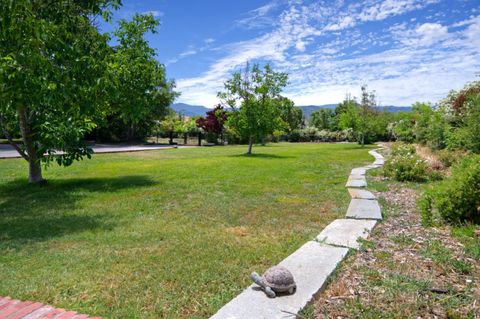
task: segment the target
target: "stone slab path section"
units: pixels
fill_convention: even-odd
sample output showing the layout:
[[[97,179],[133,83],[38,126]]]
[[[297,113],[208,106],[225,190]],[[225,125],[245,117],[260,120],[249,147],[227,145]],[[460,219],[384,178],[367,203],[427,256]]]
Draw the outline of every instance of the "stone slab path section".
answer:
[[[263,291],[259,290],[256,285],[252,285],[217,312],[211,319],[277,319],[294,318],[297,313],[307,305],[310,300],[322,289],[331,273],[336,269],[337,265],[341,262],[348,252],[348,248],[330,246],[321,244],[317,242],[310,241],[280,263],[280,265],[285,267],[291,271],[297,284],[297,290],[295,294],[279,296],[275,298],[268,298]]]
[[[378,201],[374,200],[356,199],[352,199],[349,206],[346,214],[347,218],[362,219],[370,219],[381,220],[382,218],[381,210]]]
[[[371,231],[375,226],[377,222],[376,220],[366,220],[344,219],[337,219],[328,225],[317,237],[318,241],[331,245],[339,246],[356,249],[360,249],[360,244],[357,240],[361,238],[366,239]]]
[[[367,183],[365,177],[361,177],[363,178],[356,178],[358,179],[353,178],[349,178],[346,184],[346,187],[349,188],[363,188],[367,186]]]
[[[351,176],[360,175],[364,176],[366,174],[367,168],[359,167],[361,168],[356,168],[352,169],[350,176],[351,174]]]
[[[76,319],[103,319],[99,317],[90,317],[87,315],[79,314],[73,311],[69,311],[62,309],[57,309],[51,306],[45,305],[41,303],[29,301],[23,302],[19,300],[15,300],[8,297],[0,297],[0,319]]]
[[[357,199],[374,200],[376,199],[375,195],[369,191],[363,189],[353,188],[348,188],[348,191],[350,195],[353,199]]]

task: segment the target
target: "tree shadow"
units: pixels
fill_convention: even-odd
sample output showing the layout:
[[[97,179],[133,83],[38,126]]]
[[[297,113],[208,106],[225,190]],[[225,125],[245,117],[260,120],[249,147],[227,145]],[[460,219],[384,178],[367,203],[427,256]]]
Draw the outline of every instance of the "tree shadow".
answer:
[[[105,193],[114,192],[125,189],[151,186],[157,184],[147,176],[137,175],[135,176],[125,176],[113,178],[97,178],[49,180],[48,184],[44,186],[30,185],[24,180],[16,180],[0,186],[0,246],[17,249],[28,243],[47,240],[53,238],[84,231],[109,231],[115,227],[116,223],[113,217],[97,211],[75,211],[78,201],[95,193]]]

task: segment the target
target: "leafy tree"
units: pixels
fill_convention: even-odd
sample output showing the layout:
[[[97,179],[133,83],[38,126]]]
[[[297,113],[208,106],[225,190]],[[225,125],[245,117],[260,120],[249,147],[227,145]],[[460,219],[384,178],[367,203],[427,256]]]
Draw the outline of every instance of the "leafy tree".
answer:
[[[402,141],[410,143],[415,141],[415,136],[414,132],[415,120],[412,113],[402,112],[396,115],[395,121],[391,123],[391,133],[395,140]]]
[[[155,120],[160,119],[168,113],[168,107],[179,94],[174,92],[175,82],[166,79],[165,66],[157,61],[155,49],[151,48],[145,37],[148,32],[156,33],[160,21],[149,14],[135,14],[131,21],[120,20],[119,25],[114,33],[119,43],[113,50],[109,65],[109,69],[116,88],[110,111],[112,115],[111,123],[115,121],[121,121],[127,140],[140,139],[144,138],[148,133]]]
[[[104,59],[109,53],[106,36],[99,33],[92,20],[95,15],[101,14],[108,18],[109,8],[119,6],[119,1],[99,0],[78,1],[70,0],[55,1],[33,0],[0,1],[0,124],[3,133],[19,153],[29,164],[29,183],[43,183],[41,162],[49,163],[55,159],[59,165],[67,166],[84,157],[90,157],[92,150],[82,143],[83,136],[95,127],[96,118],[105,111],[107,92],[107,66]],[[23,144],[13,143],[12,134],[16,127],[20,128]]]
[[[316,111],[314,111],[311,115],[310,120],[310,124],[318,129],[323,130],[328,130],[332,131],[337,129],[337,118],[335,110],[329,109],[320,109]]]
[[[366,85],[361,87],[362,95],[360,105],[359,115],[358,122],[357,131],[359,142],[363,147],[366,141],[370,142],[371,134],[375,126],[372,124],[372,120],[375,115],[375,111],[373,108],[376,104],[376,100],[375,91],[369,92]]]
[[[338,114],[339,122],[339,127],[344,130],[349,129],[353,130],[353,132],[357,132],[359,126],[360,118],[359,108],[357,104],[354,100],[349,101],[344,101],[342,104],[342,111]]]
[[[289,135],[295,130],[303,127],[304,125],[303,112],[301,108],[296,107],[293,101],[285,97],[281,96],[276,99],[276,103],[277,103],[280,110],[280,116],[283,123],[283,130]]]
[[[415,126],[414,131],[417,143],[426,144],[428,140],[428,137],[430,129],[431,118],[434,113],[434,111],[431,105],[427,103],[422,103],[418,102],[412,105],[412,109],[415,119]]]
[[[208,133],[213,133],[218,135],[223,133],[224,129],[224,125],[227,120],[227,113],[222,105],[218,105],[212,110],[207,112],[205,117],[201,117],[196,120],[197,127],[202,129]]]
[[[164,119],[163,120],[159,122],[160,130],[161,132],[166,133],[169,135],[169,143],[173,145],[173,136],[175,132],[182,132],[184,128],[184,116],[181,114],[177,114],[172,110],[170,110],[168,115],[164,117]]]
[[[263,140],[267,135],[271,134],[282,125],[281,112],[278,99],[282,90],[287,84],[288,77],[287,73],[275,72],[267,63],[262,70],[256,63],[251,69],[248,64],[243,72],[237,72],[233,74],[232,78],[224,83],[225,88],[225,92],[219,93],[219,97],[223,99],[232,109],[232,114],[229,118],[228,123],[238,135],[247,140],[249,145],[247,154],[251,154],[254,140]]]
[[[374,91],[368,91],[367,86],[361,86],[362,96],[359,104],[356,100],[348,97],[337,107],[336,112],[338,114],[339,126],[342,129],[351,129],[356,137],[356,139],[362,146],[375,140],[381,135],[386,136],[387,132],[388,121],[378,112],[373,108],[376,106],[376,97]]]

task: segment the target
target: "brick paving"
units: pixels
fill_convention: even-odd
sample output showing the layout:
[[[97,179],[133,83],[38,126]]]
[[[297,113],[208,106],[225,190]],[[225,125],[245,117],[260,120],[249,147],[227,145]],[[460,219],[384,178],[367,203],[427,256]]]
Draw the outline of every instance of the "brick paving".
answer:
[[[57,309],[51,306],[42,304],[38,302],[28,301],[23,302],[19,300],[15,300],[8,297],[0,297],[0,319],[103,319],[100,317],[91,317],[87,315],[81,314],[74,311],[70,311],[63,309]]]

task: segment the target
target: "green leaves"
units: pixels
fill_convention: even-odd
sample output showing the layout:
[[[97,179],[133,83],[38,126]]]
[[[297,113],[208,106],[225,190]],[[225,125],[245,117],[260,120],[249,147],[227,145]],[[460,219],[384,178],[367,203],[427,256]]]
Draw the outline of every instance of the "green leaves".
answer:
[[[109,58],[108,68],[112,86],[111,102],[109,112],[114,122],[120,121],[127,130],[127,139],[137,138],[139,131],[144,132],[155,124],[155,121],[166,115],[169,106],[178,94],[174,91],[175,83],[166,79],[165,67],[156,59],[155,51],[149,45],[145,37],[148,32],[154,32],[160,22],[151,15],[144,15],[136,14],[131,21],[121,20],[117,29],[114,33],[119,43],[112,52]]]
[[[262,70],[256,63],[251,69],[247,63],[244,73],[236,72],[229,80],[224,83],[225,91],[217,95],[228,104],[233,110],[232,114],[229,118],[228,123],[232,131],[244,139],[261,139],[272,133],[277,129],[281,129],[284,122],[281,118],[280,93],[287,84],[288,74],[284,73],[276,72],[268,65],[264,66]]]
[[[30,145],[30,153],[37,153],[32,158],[39,158],[48,165],[53,160],[62,165],[69,165],[92,152],[82,142],[84,135],[95,127],[93,120],[96,114],[101,114],[108,101],[105,91],[105,82],[100,80],[106,76],[106,58],[110,51],[106,37],[100,34],[90,20],[91,15],[100,13],[111,5],[117,5],[118,1],[97,0],[77,1],[70,0],[58,1],[36,1],[18,0],[9,2],[4,1],[0,2],[0,81],[2,89],[0,111],[6,118],[5,128],[14,133],[19,119],[15,114],[17,109],[25,110],[26,116],[24,125],[28,134],[28,141],[23,140]],[[62,151],[63,155],[56,157],[56,151]]]

